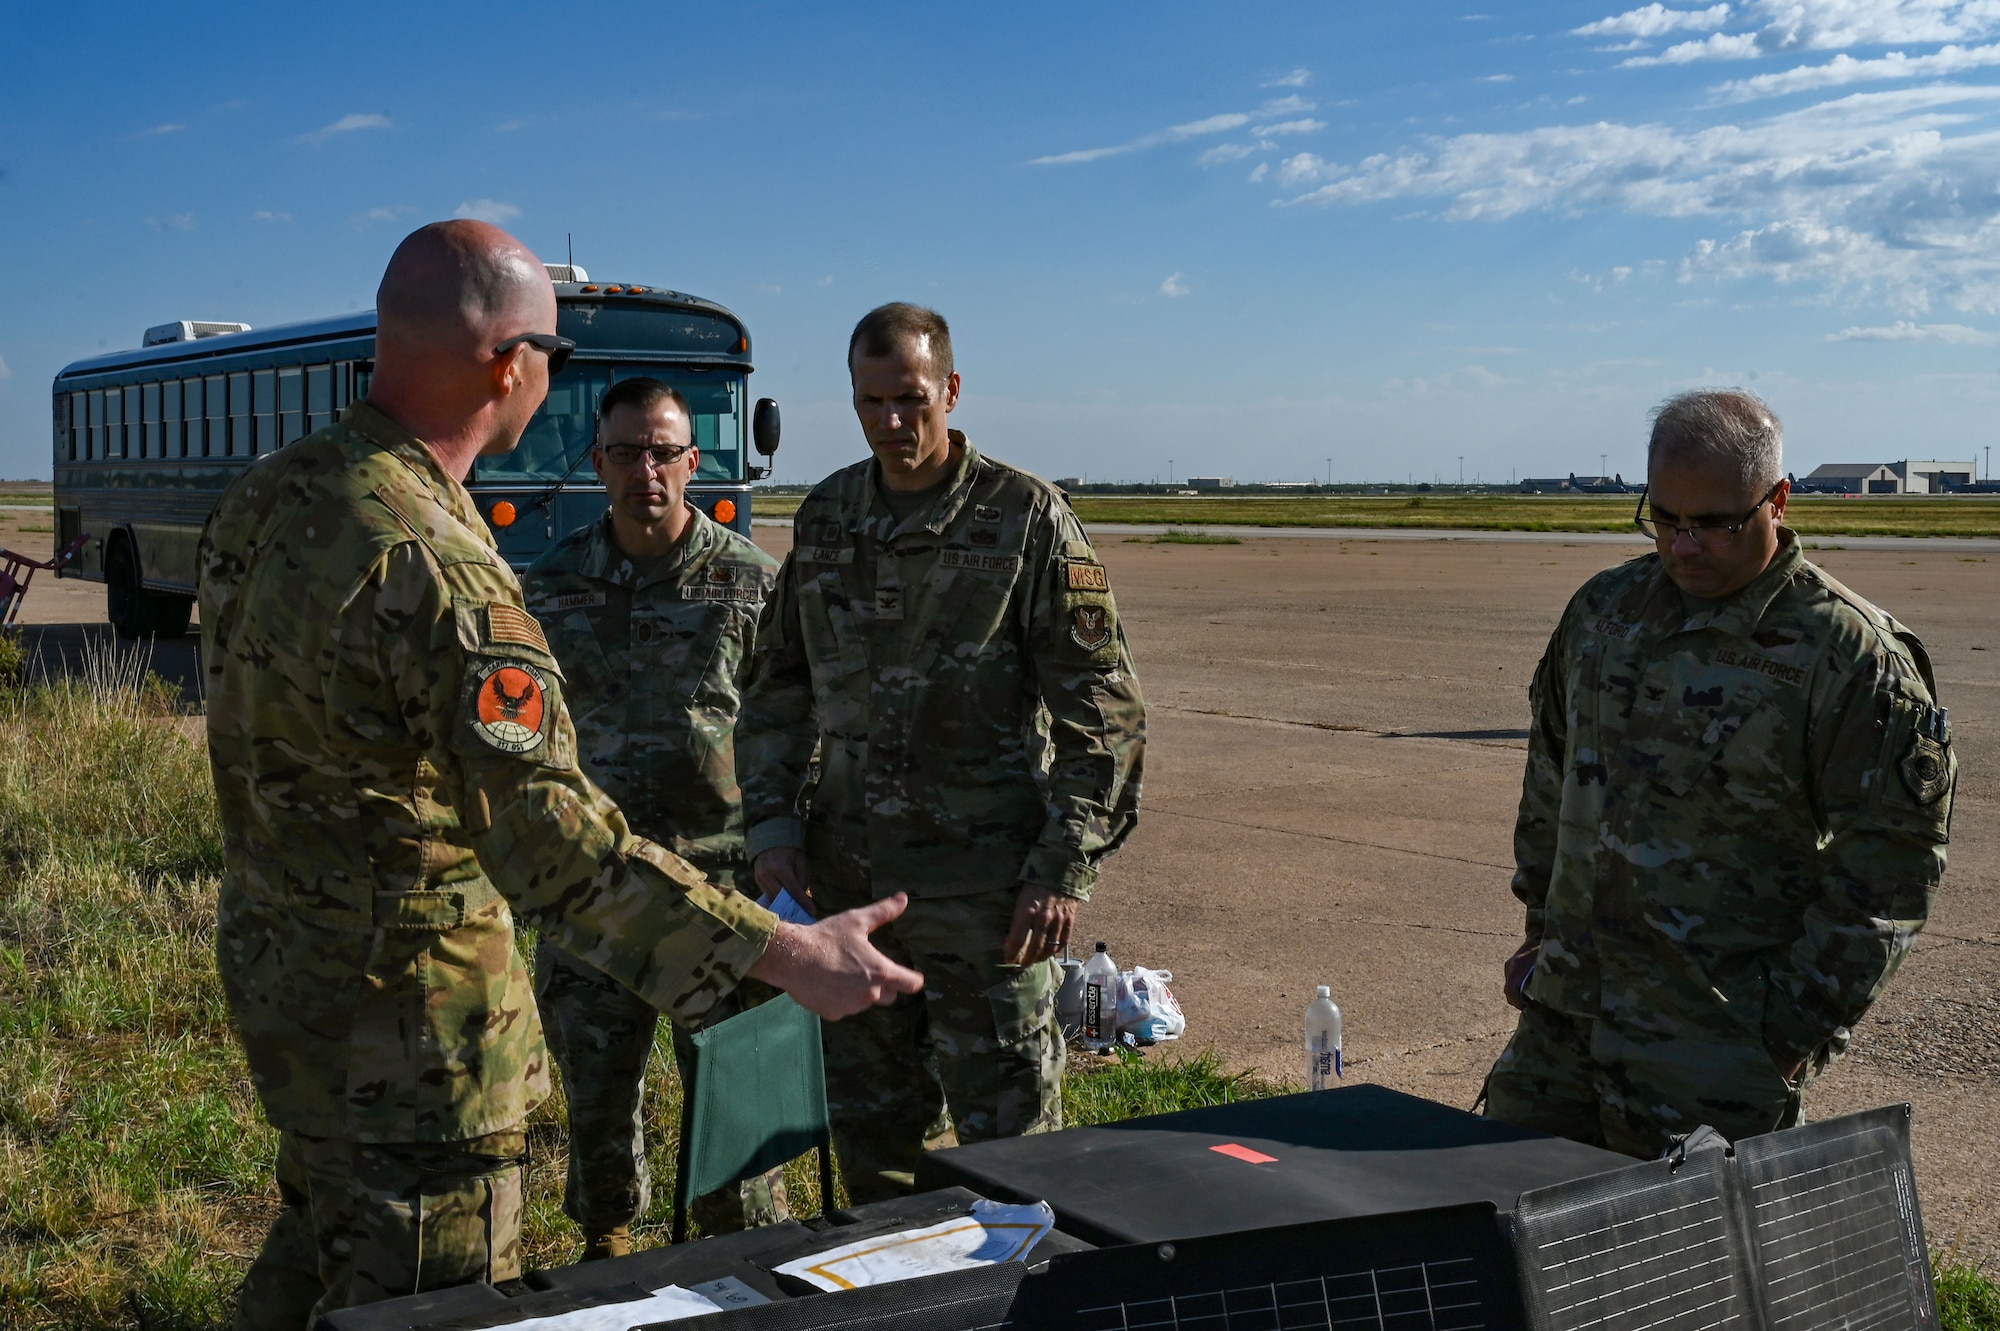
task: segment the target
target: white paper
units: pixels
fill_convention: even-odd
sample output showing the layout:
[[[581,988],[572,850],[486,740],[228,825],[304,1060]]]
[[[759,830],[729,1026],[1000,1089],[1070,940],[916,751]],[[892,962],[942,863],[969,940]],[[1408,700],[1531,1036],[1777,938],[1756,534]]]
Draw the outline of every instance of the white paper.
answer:
[[[928,1275],[1021,1259],[1053,1228],[1053,1211],[1044,1201],[1025,1205],[1005,1205],[982,1200],[974,1203],[973,1214],[926,1227],[861,1240],[784,1264],[776,1270],[804,1280],[823,1290],[835,1291],[873,1286]]]
[[[700,1294],[675,1285],[670,1285],[654,1291],[647,1298],[580,1309],[508,1324],[506,1331],[625,1331],[641,1325],[700,1316],[722,1311],[721,1306]]]

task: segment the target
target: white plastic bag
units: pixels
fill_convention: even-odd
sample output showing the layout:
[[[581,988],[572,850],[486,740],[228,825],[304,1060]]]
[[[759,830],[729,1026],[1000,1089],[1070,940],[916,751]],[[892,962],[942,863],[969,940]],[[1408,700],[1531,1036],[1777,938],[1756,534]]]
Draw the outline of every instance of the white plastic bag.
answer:
[[[1168,985],[1173,979],[1172,972],[1136,967],[1119,975],[1117,997],[1117,1028],[1120,1034],[1130,1034],[1143,1044],[1179,1039],[1186,1029],[1186,1018]]]

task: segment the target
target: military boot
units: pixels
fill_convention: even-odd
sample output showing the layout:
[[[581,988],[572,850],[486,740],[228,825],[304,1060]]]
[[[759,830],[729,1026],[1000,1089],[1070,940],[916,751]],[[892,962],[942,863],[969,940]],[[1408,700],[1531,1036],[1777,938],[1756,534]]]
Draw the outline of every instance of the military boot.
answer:
[[[633,1251],[629,1228],[622,1225],[605,1232],[587,1236],[585,1248],[580,1260],[586,1262],[608,1258],[628,1256]]]

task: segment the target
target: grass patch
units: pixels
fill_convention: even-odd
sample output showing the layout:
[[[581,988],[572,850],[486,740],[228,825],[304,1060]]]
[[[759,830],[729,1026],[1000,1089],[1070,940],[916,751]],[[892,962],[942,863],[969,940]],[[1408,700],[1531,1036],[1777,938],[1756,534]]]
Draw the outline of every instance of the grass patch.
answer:
[[[1228,535],[1218,535],[1199,531],[1172,530],[1150,538],[1136,537],[1126,539],[1126,543],[1208,545],[1242,545],[1242,538]]]
[[[1194,496],[1080,494],[1072,497],[1072,508],[1085,523],[1187,526],[1191,524],[1267,527],[1419,528],[1556,532],[1633,532],[1632,515],[1637,496],[1424,495]],[[1934,496],[1856,498],[1798,496],[1789,501],[1788,522],[1804,535],[2000,536],[2000,498]],[[757,518],[789,518],[797,511],[802,495],[757,493],[752,508]]]
[[[1933,1255],[1933,1275],[1938,1298],[1941,1331],[2000,1331],[2000,1289],[1977,1266],[1957,1259],[1955,1251]]]

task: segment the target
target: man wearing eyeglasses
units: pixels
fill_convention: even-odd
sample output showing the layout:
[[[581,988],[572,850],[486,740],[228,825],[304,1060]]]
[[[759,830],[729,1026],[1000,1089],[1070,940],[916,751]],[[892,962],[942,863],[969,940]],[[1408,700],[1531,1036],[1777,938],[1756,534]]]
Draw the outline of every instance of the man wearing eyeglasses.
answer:
[[[600,401],[592,461],[610,502],[605,516],[558,541],[523,577],[527,607],[543,625],[567,680],[582,769],[616,802],[636,831],[674,850],[720,886],[747,886],[741,795],[736,779],[734,729],[756,623],[775,573],[777,561],[688,502],[685,491],[700,462],[687,401],[674,387],[639,376],[615,383]],[[585,1260],[629,1252],[631,1224],[648,1205],[649,1181],[641,1119],[645,1075],[660,1012],[602,971],[549,942],[539,944],[535,993],[563,1079],[569,1114],[569,1168],[564,1207],[585,1233]],[[710,1235],[774,1222],[788,1215],[781,1169],[695,1201],[691,1217]],[[693,1048],[677,1025],[673,1044],[686,1081]],[[705,1019],[731,1015],[733,1001]]]
[[[1488,1077],[1488,1115],[1644,1158],[1660,1155],[1674,1137],[1705,1123],[1733,1139],[1797,1124],[1808,1082],[1847,1049],[1853,1026],[1883,990],[1925,923],[1944,867],[1955,759],[1928,658],[1915,634],[1809,562],[1783,519],[1789,490],[1781,468],[1782,427],[1765,403],[1743,391],[1702,391],[1671,398],[1656,414],[1637,525],[1655,539],[1655,553],[1597,575],[1571,601],[1534,676],[1529,754],[1516,830],[1514,892],[1527,906],[1526,941],[1505,966],[1504,995],[1520,1012],[1516,1031]]]
[[[423,227],[398,246],[378,291],[376,365],[369,396],[332,425],[251,465],[223,495],[201,538],[201,615],[209,748],[225,842],[216,934],[217,968],[263,1111],[280,1135],[275,1172],[283,1206],[241,1288],[236,1326],[302,1331],[327,1311],[425,1290],[518,1277],[526,1113],[549,1093],[541,1022],[514,941],[513,914],[679,1019],[701,1019],[751,977],[783,987],[821,1016],[835,1019],[921,987],[922,977],[875,952],[866,935],[901,911],[899,900],[806,927],[785,924],[633,829],[579,767],[562,671],[462,483],[476,457],[516,447],[569,344],[554,333],[557,305],[547,274],[521,242],[488,224],[456,220]]]

